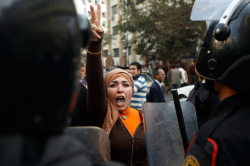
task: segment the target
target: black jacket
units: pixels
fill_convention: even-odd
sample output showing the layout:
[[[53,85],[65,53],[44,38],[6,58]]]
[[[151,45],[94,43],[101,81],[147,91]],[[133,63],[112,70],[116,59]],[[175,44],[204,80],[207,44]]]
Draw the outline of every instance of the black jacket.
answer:
[[[72,120],[70,126],[88,126],[92,125],[90,123],[89,117],[87,113],[87,103],[86,105],[87,99],[87,90],[85,86],[80,83],[79,82],[80,89],[79,87],[79,92],[76,106],[72,116]]]
[[[150,88],[149,95],[149,102],[165,102],[165,100],[164,93],[162,89],[158,84],[156,81],[154,81]]]
[[[188,165],[189,162],[196,162],[203,166],[243,166],[249,166],[250,146],[250,119],[250,110],[249,97],[238,94],[227,98],[223,100],[215,111],[211,115],[209,119],[200,129],[195,137],[194,137],[189,146],[184,164]]]
[[[194,85],[195,86],[190,93],[187,99],[187,101],[189,101],[193,103],[195,107],[196,111],[197,118],[198,124],[199,129],[203,123],[204,124],[208,119],[211,113],[216,109],[220,102],[218,94],[213,94],[207,90],[205,88],[205,83],[201,83],[197,80]]]

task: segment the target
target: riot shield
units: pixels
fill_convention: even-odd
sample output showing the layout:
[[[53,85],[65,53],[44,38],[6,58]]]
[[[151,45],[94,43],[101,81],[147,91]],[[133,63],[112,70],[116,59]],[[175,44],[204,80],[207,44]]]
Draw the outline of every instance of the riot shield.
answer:
[[[109,137],[106,133],[105,131],[98,127],[68,127],[65,133],[70,136],[72,136],[80,141],[84,145],[87,150],[88,155],[87,153],[86,155],[91,159],[93,163],[97,163],[110,160],[110,142]]]
[[[146,103],[142,103],[143,120],[146,138],[147,151],[149,166],[180,166],[183,164],[185,152],[183,147],[182,140],[176,113],[174,104],[173,102],[165,103],[150,103],[144,102]],[[188,137],[188,141],[190,142],[195,134],[198,130],[196,115],[195,108],[193,104],[185,101],[180,103],[181,105],[184,121]]]

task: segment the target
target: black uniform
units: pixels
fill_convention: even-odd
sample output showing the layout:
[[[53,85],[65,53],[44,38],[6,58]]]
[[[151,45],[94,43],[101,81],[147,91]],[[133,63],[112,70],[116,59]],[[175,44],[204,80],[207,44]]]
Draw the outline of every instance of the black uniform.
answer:
[[[87,103],[87,90],[85,86],[81,83],[79,83],[79,91],[78,96],[77,103],[75,107],[75,109],[72,116],[72,120],[70,126],[91,126],[89,119],[89,117],[87,113],[87,106],[86,101]]]
[[[246,71],[249,71],[250,57],[250,51],[249,47],[250,39],[250,18],[250,0],[238,1],[229,2],[224,11],[216,7],[221,5],[221,1],[210,1],[196,0],[191,15],[191,20],[206,20],[207,27],[205,36],[201,42],[196,57],[196,71],[199,76],[206,78],[206,85],[210,90],[218,92],[221,96],[228,95],[228,97],[223,99],[219,106],[211,115],[208,121],[202,125],[199,131],[190,145],[184,165],[203,165],[222,166],[226,165],[235,166],[249,165],[250,149],[250,104],[249,99],[250,87],[242,85],[241,79],[246,77]],[[211,9],[202,10],[205,6]]]
[[[205,83],[200,82],[197,80],[194,85],[195,86],[191,91],[187,99],[187,101],[189,101],[193,103],[195,107],[196,111],[197,118],[198,124],[198,128],[200,128],[202,124],[204,124],[208,119],[210,115],[217,107],[220,102],[218,94],[214,94],[208,91],[205,87]]]
[[[250,106],[249,99],[245,96],[238,94],[225,99],[221,103],[218,107],[216,111],[212,114],[210,118],[201,128],[190,144],[186,156],[184,164],[186,166],[192,163],[196,163],[196,165],[207,166],[221,165],[240,166],[249,165],[250,148]]]

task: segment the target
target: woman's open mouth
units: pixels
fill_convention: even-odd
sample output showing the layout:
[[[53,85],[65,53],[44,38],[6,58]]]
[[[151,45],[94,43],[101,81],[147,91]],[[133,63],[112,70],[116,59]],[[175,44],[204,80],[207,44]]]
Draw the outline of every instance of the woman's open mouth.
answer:
[[[117,97],[116,100],[116,104],[119,106],[124,106],[125,102],[125,98],[121,96],[119,97]]]

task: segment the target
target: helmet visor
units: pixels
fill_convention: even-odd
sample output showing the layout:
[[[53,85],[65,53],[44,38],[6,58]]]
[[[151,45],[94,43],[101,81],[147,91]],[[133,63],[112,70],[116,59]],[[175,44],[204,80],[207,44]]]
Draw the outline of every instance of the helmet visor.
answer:
[[[191,15],[190,19],[193,21],[205,21],[220,20],[220,19],[227,8],[233,0],[195,0],[195,2],[193,6]]]

